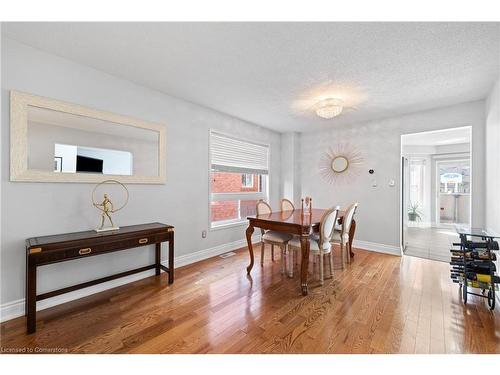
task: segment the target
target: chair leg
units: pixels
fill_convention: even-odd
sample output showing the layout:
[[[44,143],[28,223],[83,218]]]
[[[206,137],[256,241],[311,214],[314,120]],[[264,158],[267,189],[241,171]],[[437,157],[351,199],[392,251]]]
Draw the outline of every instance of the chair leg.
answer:
[[[351,247],[350,242],[347,242],[346,246],[347,248],[346,255],[347,259],[347,263],[350,264],[351,262],[351,257],[350,255],[351,251]]]
[[[341,253],[342,265],[342,269],[345,269],[345,248],[343,242],[340,243]]]
[[[290,248],[288,248],[288,268],[289,266],[288,272],[288,276],[291,278],[293,278],[294,265],[294,261],[295,251]]]
[[[271,254],[272,260],[274,263],[275,258],[274,257],[274,245],[271,245]]]
[[[319,255],[319,267],[320,281],[320,285],[323,285],[324,283],[324,269],[323,265],[324,261],[323,253],[320,252]]]
[[[265,246],[264,242],[261,242],[261,266],[263,266],[264,260],[264,246]]]
[[[329,260],[330,270],[330,275],[332,279],[333,277],[334,272],[333,269],[333,248],[330,252]]]
[[[280,262],[281,264],[281,274],[285,274],[286,273],[285,264],[285,257],[286,247],[284,246],[280,246],[281,254]]]

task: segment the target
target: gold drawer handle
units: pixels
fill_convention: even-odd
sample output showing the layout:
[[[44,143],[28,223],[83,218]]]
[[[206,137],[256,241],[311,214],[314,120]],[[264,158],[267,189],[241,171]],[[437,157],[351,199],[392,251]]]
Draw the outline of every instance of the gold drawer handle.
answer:
[[[80,255],[85,255],[91,253],[92,249],[90,248],[82,248],[84,249],[80,249],[79,252]]]
[[[148,243],[148,238],[142,238],[144,239],[139,239],[139,244],[144,244]]]

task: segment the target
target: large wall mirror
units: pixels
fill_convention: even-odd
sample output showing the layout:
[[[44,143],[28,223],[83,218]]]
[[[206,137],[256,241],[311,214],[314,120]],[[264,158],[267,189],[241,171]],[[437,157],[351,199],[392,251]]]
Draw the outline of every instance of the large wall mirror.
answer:
[[[11,181],[56,182],[85,182],[94,183],[113,178],[128,183],[165,183],[165,128],[161,125],[101,111],[34,95],[11,91]]]

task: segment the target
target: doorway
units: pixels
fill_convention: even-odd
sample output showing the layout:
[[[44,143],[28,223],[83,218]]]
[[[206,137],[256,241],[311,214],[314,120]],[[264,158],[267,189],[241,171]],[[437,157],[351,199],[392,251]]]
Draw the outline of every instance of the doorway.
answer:
[[[455,224],[470,224],[471,220],[471,127],[466,127],[457,128],[401,135],[401,187],[401,244],[403,252],[406,255],[447,262],[450,260],[450,250],[452,243],[459,241],[454,228]]]

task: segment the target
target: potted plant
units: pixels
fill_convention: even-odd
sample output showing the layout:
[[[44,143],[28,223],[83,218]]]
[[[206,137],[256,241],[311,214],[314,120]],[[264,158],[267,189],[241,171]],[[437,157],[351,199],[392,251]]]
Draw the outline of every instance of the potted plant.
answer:
[[[421,210],[420,211],[420,206],[418,202],[414,203],[411,203],[411,201],[408,210],[408,217],[409,221],[415,222],[416,221],[421,221],[423,214]]]

